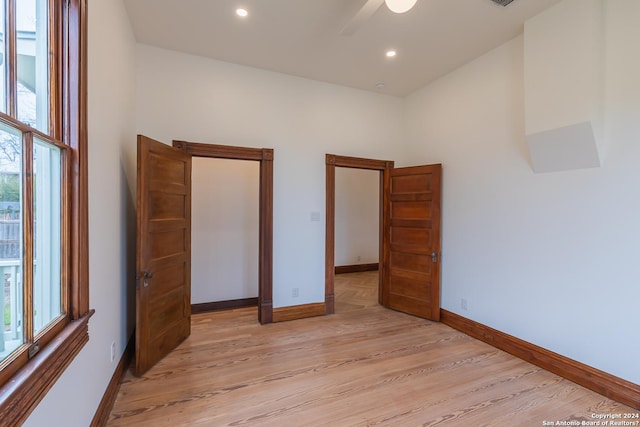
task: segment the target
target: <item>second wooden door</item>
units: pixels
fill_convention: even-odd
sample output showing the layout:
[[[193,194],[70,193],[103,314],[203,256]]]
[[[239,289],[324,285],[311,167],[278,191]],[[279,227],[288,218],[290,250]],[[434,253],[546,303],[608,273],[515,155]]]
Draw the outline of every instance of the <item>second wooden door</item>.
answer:
[[[387,169],[385,180],[385,206],[386,210],[385,245],[385,268],[382,297],[383,305],[393,309],[433,320],[440,320],[440,232],[441,164]]]

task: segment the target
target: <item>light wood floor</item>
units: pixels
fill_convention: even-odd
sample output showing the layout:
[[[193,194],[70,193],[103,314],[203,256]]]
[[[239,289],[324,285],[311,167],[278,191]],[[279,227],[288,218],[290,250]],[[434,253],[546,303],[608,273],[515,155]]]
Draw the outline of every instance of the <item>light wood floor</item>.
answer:
[[[440,425],[465,426],[542,426],[544,421],[570,420],[593,421],[592,414],[633,412],[630,408],[612,401],[443,325],[382,308],[377,305],[377,275],[373,272],[336,276],[336,315],[259,326],[255,309],[244,309],[193,316],[192,336],[141,379],[127,373],[109,420],[109,426],[336,426],[387,425],[391,426]]]

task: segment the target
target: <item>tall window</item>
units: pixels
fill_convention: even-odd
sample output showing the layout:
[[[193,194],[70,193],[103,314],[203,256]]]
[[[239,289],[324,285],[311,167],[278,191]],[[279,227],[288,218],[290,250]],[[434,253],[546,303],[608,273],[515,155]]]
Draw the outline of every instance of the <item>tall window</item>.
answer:
[[[83,60],[85,0],[0,0],[0,386],[0,412],[20,423],[86,341],[86,323],[89,316],[86,265],[86,197],[85,100]],[[39,390],[34,401],[22,401],[34,398],[33,387]],[[32,391],[21,396],[21,389]]]

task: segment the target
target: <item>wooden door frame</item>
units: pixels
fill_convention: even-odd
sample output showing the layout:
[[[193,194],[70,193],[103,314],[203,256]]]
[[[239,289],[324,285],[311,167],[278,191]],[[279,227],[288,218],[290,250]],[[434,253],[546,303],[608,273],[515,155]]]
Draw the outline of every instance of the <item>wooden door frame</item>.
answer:
[[[259,250],[258,319],[261,324],[273,323],[273,303],[272,299],[273,291],[272,277],[273,267],[273,170],[274,150],[269,148],[262,148],[240,147],[173,140],[173,146],[186,152],[195,157],[243,160],[258,161],[260,165],[259,204]]]
[[[385,195],[388,190],[388,171],[394,167],[393,161],[343,156],[332,154],[326,154],[326,215],[325,238],[325,314],[333,314],[335,310],[335,296],[334,292],[335,270],[335,167],[380,171],[379,212],[379,300],[382,304],[380,288],[384,283],[385,261],[388,254],[384,244],[386,240],[384,236],[386,223],[388,218]]]

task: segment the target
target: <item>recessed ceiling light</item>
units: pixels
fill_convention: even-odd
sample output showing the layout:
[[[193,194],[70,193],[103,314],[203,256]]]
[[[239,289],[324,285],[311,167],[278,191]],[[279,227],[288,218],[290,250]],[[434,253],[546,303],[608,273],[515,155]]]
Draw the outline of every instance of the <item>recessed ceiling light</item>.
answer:
[[[385,83],[383,81],[379,81],[375,83],[376,88],[379,89],[383,89],[385,87]]]
[[[397,13],[404,13],[410,10],[416,4],[417,0],[385,0],[386,5],[392,12]]]
[[[246,9],[242,8],[238,8],[237,10],[236,8],[236,14],[241,17],[247,17],[248,15],[248,11]]]
[[[387,56],[385,57],[391,58],[395,57],[397,54],[398,53],[394,50],[388,50],[385,55]]]

